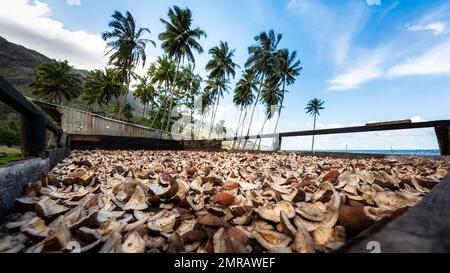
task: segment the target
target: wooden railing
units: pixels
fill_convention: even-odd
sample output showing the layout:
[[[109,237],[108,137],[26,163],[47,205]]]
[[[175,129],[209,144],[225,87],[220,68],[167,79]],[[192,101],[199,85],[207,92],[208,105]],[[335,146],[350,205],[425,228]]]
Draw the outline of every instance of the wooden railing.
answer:
[[[23,156],[40,156],[45,150],[45,140],[46,128],[58,137],[58,145],[64,147],[68,141],[66,135],[57,127],[53,124],[20,93],[10,84],[0,76],[0,99],[2,101],[21,114],[23,118],[23,129],[22,136]],[[232,137],[214,139],[211,141],[255,140],[267,138],[271,138],[276,140],[276,145],[275,150],[281,150],[282,138],[291,137],[319,135],[342,134],[380,131],[401,130],[428,128],[434,128],[439,145],[441,155],[450,155],[450,120],[439,120],[435,121],[419,122],[414,123],[410,122],[404,122],[398,123],[394,122],[386,123],[369,124],[365,126],[361,126],[315,130],[286,132],[282,133]]]
[[[441,155],[450,155],[450,120],[436,120],[438,121],[433,121],[410,123],[389,123],[385,124],[381,123],[372,125],[326,129],[319,130],[299,131],[288,132],[272,134],[254,135],[248,136],[232,137],[217,139],[216,140],[226,141],[243,140],[254,140],[267,138],[271,138],[277,140],[276,150],[281,150],[282,138],[291,137],[321,135],[340,134],[369,132],[380,131],[401,130],[427,128],[434,128],[439,145]]]
[[[22,157],[28,157],[43,156],[46,149],[46,129],[56,135],[58,139],[58,146],[63,146],[67,145],[67,140],[65,135],[62,131],[46,118],[42,112],[41,112],[18,91],[0,75],[0,100],[13,109],[22,115]]]

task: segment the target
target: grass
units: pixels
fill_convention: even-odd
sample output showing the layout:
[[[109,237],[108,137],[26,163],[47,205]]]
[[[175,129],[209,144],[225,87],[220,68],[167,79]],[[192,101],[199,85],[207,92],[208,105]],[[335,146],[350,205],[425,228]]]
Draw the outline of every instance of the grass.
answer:
[[[21,158],[21,153],[20,149],[15,148],[1,147],[0,148],[0,153],[6,153],[6,157],[0,157],[0,165],[3,165],[15,160],[17,160]]]

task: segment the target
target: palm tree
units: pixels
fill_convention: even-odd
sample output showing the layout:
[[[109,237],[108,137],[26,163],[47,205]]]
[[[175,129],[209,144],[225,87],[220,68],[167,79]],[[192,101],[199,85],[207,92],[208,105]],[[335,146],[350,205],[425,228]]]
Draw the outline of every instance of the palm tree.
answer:
[[[213,80],[215,84],[219,84],[225,85],[230,81],[230,75],[233,79],[236,73],[235,71],[236,67],[239,67],[233,60],[235,50],[230,50],[228,43],[221,41],[219,46],[214,47],[209,50],[209,54],[213,57],[206,65],[206,69],[209,73],[209,78]],[[212,133],[220,99],[223,95],[223,91],[228,92],[226,89],[215,93],[216,106],[213,112],[212,117],[212,121],[209,136]],[[219,87],[218,91],[221,90]]]
[[[195,74],[193,65],[187,64],[189,65],[184,66],[180,74],[179,81],[177,84],[178,88],[178,92],[177,95],[180,96],[181,103],[189,108],[190,113],[189,114],[190,120],[190,124],[188,124],[190,131],[191,138],[194,138],[194,125],[193,127],[194,122],[195,100],[201,90],[201,86],[202,80],[201,75]]]
[[[120,105],[119,110],[121,113],[126,104],[126,97],[130,88],[131,78],[133,75],[133,71],[141,62],[144,67],[146,60],[146,45],[150,43],[156,46],[155,42],[149,39],[141,38],[146,34],[152,34],[148,28],[138,27],[137,28],[135,19],[128,10],[124,16],[120,11],[115,11],[109,24],[113,31],[103,33],[102,37],[107,43],[109,49],[106,53],[106,55],[111,54],[109,60],[109,64],[113,65],[118,68],[121,82],[124,84],[123,100]]]
[[[37,68],[37,72],[35,80],[30,86],[33,90],[33,95],[39,98],[45,98],[58,105],[62,103],[63,98],[67,101],[79,97],[82,91],[82,80],[79,74],[74,73],[73,68],[69,65],[67,61],[55,61],[51,63],[41,65]]]
[[[134,85],[135,89],[133,95],[135,99],[139,99],[143,106],[143,113],[142,117],[145,118],[148,110],[148,105],[149,103],[154,101],[154,99],[156,91],[154,87],[150,82],[148,76],[144,76],[142,77],[138,77],[138,83]]]
[[[180,67],[186,57],[190,63],[195,63],[195,59],[193,54],[193,50],[200,54],[203,53],[203,49],[197,40],[201,39],[202,37],[206,37],[206,33],[198,27],[192,29],[192,13],[190,9],[182,9],[177,6],[172,7],[174,8],[170,8],[168,13],[169,21],[162,19],[161,20],[165,27],[165,32],[159,34],[159,38],[162,42],[161,47],[176,64],[177,65],[174,80],[170,92],[170,97],[169,112],[172,107],[174,91]],[[166,131],[169,129],[170,121],[170,114],[167,117]]]
[[[277,131],[282,109],[284,104],[284,99],[287,92],[286,87],[291,85],[295,83],[296,77],[299,76],[302,69],[300,60],[296,60],[297,54],[296,50],[291,53],[286,49],[282,49],[284,50],[279,50],[277,55],[275,69],[274,73],[275,77],[279,78],[282,83],[281,96],[281,102],[279,106],[277,118],[274,133],[274,135]]]
[[[260,100],[261,91],[265,84],[266,78],[270,77],[273,71],[277,48],[279,43],[282,38],[282,34],[276,35],[272,29],[268,33],[264,32],[255,37],[256,45],[249,46],[249,58],[245,64],[246,68],[250,68],[255,71],[260,86],[257,95],[252,112],[249,125],[247,132],[247,137],[250,133],[250,131],[252,124],[254,115],[257,105]],[[244,146],[244,148],[247,142],[246,139]]]
[[[157,118],[158,118],[163,107],[167,102],[168,95],[169,90],[169,86],[171,86],[174,81],[176,70],[176,64],[166,55],[161,56],[163,57],[158,57],[156,63],[152,64],[149,69],[148,74],[153,84],[157,84],[159,88],[163,88],[164,93],[163,96],[163,100],[161,100],[157,113],[154,115],[151,127],[154,127]],[[164,112],[162,118],[164,120],[167,111],[164,107]]]
[[[122,85],[117,80],[117,74],[115,70],[111,68],[105,68],[105,70],[98,69],[91,71],[85,76],[84,81],[84,92],[80,99],[85,100],[88,106],[94,105],[98,105],[102,107],[111,101],[113,97],[118,98],[123,90]]]
[[[283,92],[280,88],[281,83],[280,78],[276,77],[277,76],[273,76],[269,79],[267,79],[266,84],[263,89],[261,96],[261,100],[265,106],[265,119],[263,123],[262,127],[258,135],[262,135],[264,131],[265,126],[268,120],[272,118],[276,112],[274,108],[275,107],[280,104],[283,96]],[[258,149],[259,151],[261,144],[261,138],[259,140]],[[254,149],[258,140],[254,142],[253,149]]]
[[[211,105],[215,104],[214,103],[213,95],[210,89],[211,88],[205,88],[202,95],[201,96],[201,110],[200,108],[201,119],[198,125],[196,135],[197,136],[201,137],[201,129],[203,129],[203,122],[207,112]]]
[[[227,90],[229,90],[228,82],[224,81],[223,78],[209,78],[207,79],[205,89],[209,92],[211,93],[215,106],[213,106],[214,111],[212,112],[211,121],[208,139],[210,139],[213,128],[214,123],[216,116],[217,111],[220,99],[224,97],[224,93],[229,91]]]
[[[320,110],[326,109],[323,106],[325,102],[319,99],[315,98],[309,102],[308,103],[306,108],[305,109],[307,114],[309,114],[314,117],[314,124],[313,131],[317,130],[316,129],[316,119],[319,114],[320,116]],[[313,152],[314,151],[314,147],[315,135],[313,135],[312,143],[312,147],[311,151]]]
[[[240,116],[238,121],[238,125],[236,130],[235,137],[238,137],[239,128],[241,128],[241,135],[242,135],[245,122],[248,112],[248,107],[253,104],[255,97],[253,93],[257,91],[257,84],[255,74],[252,70],[247,69],[242,76],[242,77],[238,82],[236,86],[235,93],[233,101],[236,106],[240,108]],[[234,141],[233,144],[232,149],[236,148],[235,147],[236,141]],[[243,118],[241,119],[242,113],[245,111]],[[239,147],[240,142],[239,140],[238,147]]]

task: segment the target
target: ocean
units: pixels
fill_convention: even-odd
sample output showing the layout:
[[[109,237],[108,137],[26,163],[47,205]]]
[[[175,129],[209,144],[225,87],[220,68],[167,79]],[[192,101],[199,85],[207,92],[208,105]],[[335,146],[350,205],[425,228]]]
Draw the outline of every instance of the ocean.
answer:
[[[345,153],[366,154],[372,154],[403,155],[412,155],[433,156],[440,156],[440,152],[438,149],[426,150],[420,150],[417,149],[413,150],[347,150],[349,151],[343,150],[319,150],[315,152],[332,152]]]

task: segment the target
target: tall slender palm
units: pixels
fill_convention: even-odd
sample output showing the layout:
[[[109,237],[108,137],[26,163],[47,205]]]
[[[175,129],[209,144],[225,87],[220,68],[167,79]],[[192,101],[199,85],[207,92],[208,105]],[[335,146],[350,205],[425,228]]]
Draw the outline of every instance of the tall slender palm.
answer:
[[[122,111],[126,104],[126,97],[130,88],[131,78],[133,75],[133,71],[141,62],[144,67],[146,60],[146,45],[150,43],[156,46],[155,42],[149,39],[143,38],[146,33],[151,34],[150,29],[136,26],[136,21],[128,10],[125,15],[118,11],[115,11],[109,24],[112,29],[111,31],[102,33],[102,37],[107,43],[109,49],[106,53],[106,56],[110,54],[109,63],[117,67],[120,71],[119,75],[124,86],[124,91],[120,108]]]
[[[203,126],[204,118],[207,114],[208,110],[214,103],[213,95],[210,89],[211,88],[204,88],[203,94],[201,96],[201,110],[200,108],[201,119],[197,127],[197,129],[196,136],[200,139],[202,139]]]
[[[212,95],[215,106],[213,106],[216,110],[212,112],[211,122],[210,127],[208,139],[210,139],[214,122],[216,116],[215,115],[217,109],[219,104],[220,98],[223,98],[226,91],[227,93],[229,89],[228,82],[226,82],[221,78],[216,78],[212,77],[214,78],[210,78],[206,81],[206,85],[205,89],[209,91]]]
[[[148,107],[149,103],[154,101],[154,99],[156,91],[154,87],[151,83],[148,76],[144,76],[142,77],[138,77],[138,83],[134,85],[135,89],[134,94],[133,92],[133,97],[141,102],[143,106],[143,112],[142,117],[145,118],[148,110]]]
[[[314,122],[313,131],[317,130],[316,129],[316,119],[319,114],[320,116],[320,110],[326,109],[323,106],[325,102],[325,101],[315,98],[309,102],[308,103],[306,108],[305,109],[307,114],[309,114],[314,117]],[[312,152],[314,151],[314,147],[315,135],[313,135],[312,142],[312,146],[311,150]]]
[[[158,57],[156,63],[152,64],[149,69],[148,74],[152,79],[152,84],[157,84],[159,88],[163,88],[164,93],[162,97],[164,99],[160,101],[160,104],[151,124],[151,127],[153,127],[162,110],[163,110],[163,106],[167,104],[167,100],[170,86],[171,86],[174,81],[175,77],[176,69],[176,64],[166,55],[161,56],[163,57]],[[167,110],[165,106],[162,118],[164,120]]]
[[[275,57],[279,42],[282,38],[282,34],[276,34],[272,29],[268,32],[263,32],[255,37],[256,45],[250,46],[248,50],[250,56],[246,63],[246,68],[251,68],[256,72],[260,86],[257,95],[252,112],[249,125],[247,132],[247,137],[250,133],[254,115],[257,105],[260,100],[261,91],[265,84],[266,78],[271,76],[273,70]],[[246,139],[244,146],[244,148],[247,142]]]
[[[209,78],[217,82],[220,81],[225,84],[229,82],[230,76],[234,78],[236,73],[235,71],[236,67],[239,67],[233,60],[235,49],[231,50],[227,42],[221,41],[219,45],[210,49],[209,53],[213,58],[206,64],[206,69],[209,73]],[[212,133],[220,99],[223,95],[223,92],[216,92],[216,106],[213,113],[211,126],[209,136]],[[224,90],[227,92],[229,90]]]
[[[203,53],[203,49],[198,40],[207,35],[200,27],[192,28],[192,13],[190,9],[182,9],[175,5],[174,7],[169,9],[168,16],[169,20],[161,19],[161,21],[165,27],[165,31],[159,34],[159,38],[162,42],[161,47],[168,55],[177,64],[174,81],[170,90],[170,100],[169,109],[172,109],[174,91],[180,66],[186,57],[190,63],[195,63],[195,60],[193,50],[200,54]],[[170,125],[170,114],[167,118],[166,130],[168,130]]]
[[[257,84],[255,74],[251,69],[247,69],[242,76],[242,78],[238,82],[236,86],[235,93],[233,100],[234,104],[240,109],[240,116],[236,130],[235,137],[237,137],[239,133],[239,129],[243,130],[248,111],[248,107],[253,104],[255,97],[254,92],[258,91],[257,90]],[[236,140],[233,143],[232,149],[235,149],[236,145]],[[243,111],[245,112],[243,117],[241,121]],[[239,140],[238,147],[239,147],[240,142]]]
[[[277,55],[275,69],[274,73],[275,77],[279,78],[282,83],[281,96],[281,101],[278,109],[278,113],[275,127],[274,134],[277,132],[279,122],[281,114],[284,104],[284,100],[287,92],[286,87],[291,85],[295,83],[296,77],[299,76],[302,69],[300,60],[297,60],[297,54],[296,50],[291,53],[286,49],[282,49],[284,50],[279,50]]]
[[[283,92],[280,88],[281,83],[281,79],[273,75],[270,79],[267,79],[266,84],[263,89],[261,96],[261,100],[265,106],[265,119],[262,126],[261,130],[258,134],[260,135],[264,133],[264,129],[267,122],[269,120],[275,115],[275,107],[280,104],[283,96]],[[261,137],[259,140],[254,142],[253,149],[255,148],[257,141],[258,143],[258,150],[260,149],[261,143]]]
[[[35,81],[30,86],[33,90],[33,95],[42,98],[48,99],[56,104],[61,104],[63,99],[63,98],[68,101],[78,97],[82,91],[82,80],[80,75],[75,73],[67,61],[55,61],[51,63],[40,65],[37,70]]]
[[[189,64],[183,67],[180,78],[179,94],[178,95],[182,97],[182,104],[188,107],[190,112],[189,114],[190,120],[190,124],[188,124],[191,138],[194,138],[194,119],[195,103],[195,99],[199,94],[201,90],[201,86],[202,80],[201,75],[195,74],[193,66]]]
[[[87,106],[97,105],[102,107],[107,104],[111,101],[113,97],[119,98],[123,89],[122,84],[117,81],[117,74],[115,70],[111,68],[106,68],[103,70],[97,69],[89,72],[84,79],[84,92],[80,99],[86,101]]]

